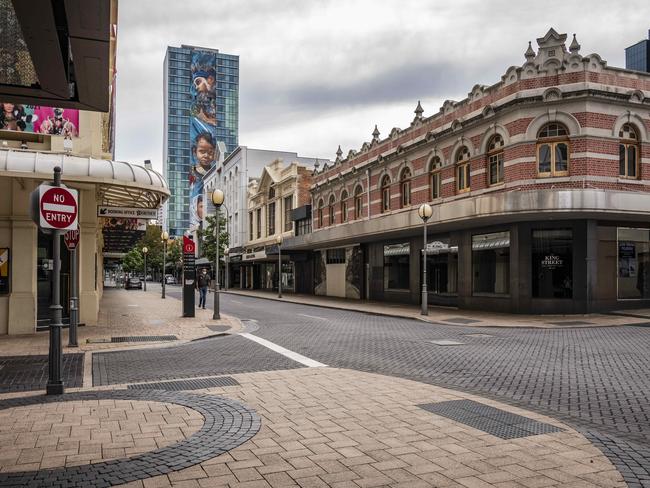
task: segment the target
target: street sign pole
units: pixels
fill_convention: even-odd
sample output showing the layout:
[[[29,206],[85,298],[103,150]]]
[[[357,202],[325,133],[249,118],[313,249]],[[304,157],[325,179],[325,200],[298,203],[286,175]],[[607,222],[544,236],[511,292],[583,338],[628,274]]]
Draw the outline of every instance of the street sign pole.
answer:
[[[46,390],[46,395],[59,395],[64,393],[64,386],[62,378],[62,355],[61,332],[63,326],[62,321],[62,307],[60,303],[60,274],[61,266],[60,255],[61,231],[52,228],[53,242],[53,290],[52,303],[50,307],[51,315],[49,346],[49,364],[48,371],[49,375]],[[61,187],[61,167],[54,167],[54,187]]]

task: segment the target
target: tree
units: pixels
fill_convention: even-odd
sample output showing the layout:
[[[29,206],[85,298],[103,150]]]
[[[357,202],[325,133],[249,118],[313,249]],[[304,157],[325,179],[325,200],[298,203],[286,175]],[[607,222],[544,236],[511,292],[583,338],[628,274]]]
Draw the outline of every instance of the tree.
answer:
[[[210,215],[206,217],[207,227],[205,230],[202,229],[198,231],[198,239],[201,244],[202,254],[204,256],[212,263],[214,262],[216,250],[216,235],[215,231],[216,227],[216,215]],[[229,236],[226,230],[226,221],[225,217],[221,216],[219,224],[219,249],[220,261],[224,261],[224,251],[229,242]]]
[[[168,243],[167,247],[167,251],[166,264],[167,270],[174,270],[173,274],[176,276],[179,266],[182,261],[182,239],[174,239]]]
[[[122,261],[122,266],[124,271],[128,273],[139,273],[144,271],[144,266],[142,253],[140,247],[135,247],[128,252],[124,257]]]

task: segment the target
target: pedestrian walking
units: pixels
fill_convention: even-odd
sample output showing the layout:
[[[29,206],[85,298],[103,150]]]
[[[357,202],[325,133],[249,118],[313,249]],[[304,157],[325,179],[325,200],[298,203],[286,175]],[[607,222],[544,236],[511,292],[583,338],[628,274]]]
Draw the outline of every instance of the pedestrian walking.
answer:
[[[210,282],[210,278],[207,272],[207,268],[203,268],[200,273],[196,281],[196,285],[199,291],[199,303],[198,307],[205,309],[206,307],[206,301],[208,289]]]

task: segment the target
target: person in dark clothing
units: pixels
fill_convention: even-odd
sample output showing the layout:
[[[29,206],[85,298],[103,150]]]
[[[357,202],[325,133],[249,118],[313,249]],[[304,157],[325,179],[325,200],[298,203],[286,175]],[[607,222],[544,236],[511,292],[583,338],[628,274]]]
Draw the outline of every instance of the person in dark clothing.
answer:
[[[200,298],[198,307],[205,309],[206,307],[206,301],[208,289],[210,282],[210,278],[207,272],[207,269],[203,268],[200,273],[196,281],[196,285],[199,291]]]

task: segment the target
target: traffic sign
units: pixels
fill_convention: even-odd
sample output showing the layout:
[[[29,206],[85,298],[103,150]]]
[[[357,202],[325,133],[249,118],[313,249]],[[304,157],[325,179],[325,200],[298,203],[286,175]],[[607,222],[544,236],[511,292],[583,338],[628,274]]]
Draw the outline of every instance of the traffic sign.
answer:
[[[66,230],[76,230],[78,226],[78,191],[65,187],[61,187],[46,185],[39,185],[39,199],[40,227],[45,229]]]
[[[67,231],[64,235],[64,242],[68,250],[69,251],[74,251],[77,247],[79,242],[79,238],[80,234],[78,229],[74,229],[76,230],[71,230]]]
[[[194,241],[186,236],[183,236],[183,252],[186,254],[195,254],[195,245]]]

